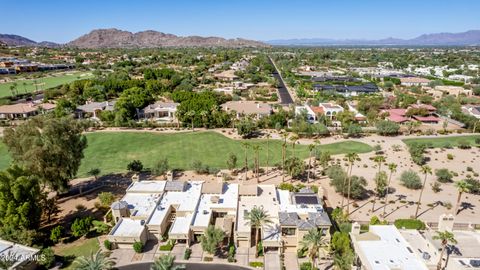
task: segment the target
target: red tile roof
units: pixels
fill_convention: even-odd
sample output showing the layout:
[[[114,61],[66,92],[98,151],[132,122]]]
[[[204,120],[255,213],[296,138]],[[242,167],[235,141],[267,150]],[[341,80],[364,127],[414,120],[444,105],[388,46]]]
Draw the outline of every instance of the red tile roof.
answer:
[[[433,116],[413,116],[411,117],[421,122],[437,122],[437,123],[441,120],[437,117]]]
[[[324,111],[322,107],[314,106],[309,107],[311,108],[314,113],[319,114],[324,114]]]

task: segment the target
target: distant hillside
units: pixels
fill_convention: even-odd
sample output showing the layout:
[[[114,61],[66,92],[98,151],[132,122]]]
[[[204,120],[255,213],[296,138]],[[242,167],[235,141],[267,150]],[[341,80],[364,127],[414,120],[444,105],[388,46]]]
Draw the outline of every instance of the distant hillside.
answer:
[[[45,41],[41,42],[37,42],[19,35],[7,34],[0,34],[0,42],[5,44],[9,46],[28,46],[49,47],[56,47],[60,46],[59,44],[51,42]]]
[[[480,30],[471,30],[460,33],[443,33],[425,34],[412,39],[405,39],[389,38],[377,40],[353,39],[327,39],[323,38],[303,39],[294,39],[272,40],[265,42],[271,45],[282,45],[286,46],[290,45],[297,46],[317,46],[340,45],[389,45],[412,46],[450,46],[459,45],[457,46],[466,45],[466,46],[473,45],[480,45]]]
[[[165,47],[265,47],[270,45],[257,41],[242,39],[226,39],[219,37],[208,37],[192,36],[180,37],[172,34],[168,34],[151,30],[134,33],[115,29],[97,29],[66,44],[65,46],[83,48],[142,48]]]

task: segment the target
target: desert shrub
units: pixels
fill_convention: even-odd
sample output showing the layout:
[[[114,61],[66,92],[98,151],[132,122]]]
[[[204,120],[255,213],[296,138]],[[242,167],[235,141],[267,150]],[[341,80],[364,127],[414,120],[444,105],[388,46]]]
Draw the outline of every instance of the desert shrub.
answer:
[[[143,250],[144,246],[142,242],[136,241],[135,241],[133,245],[133,248],[136,253],[141,253]]]
[[[465,140],[460,140],[458,143],[458,148],[463,149],[470,149],[471,147],[470,142],[469,142]]]
[[[303,262],[300,266],[300,270],[315,270],[319,268],[317,268],[312,266],[311,262]]]
[[[480,194],[480,181],[472,178],[468,179],[465,179],[465,180],[470,186],[469,192],[467,193],[476,194]]]
[[[174,245],[172,241],[170,239],[166,244],[159,247],[159,250],[164,251],[170,251],[172,250]]]
[[[408,148],[413,162],[418,165],[422,165],[425,163],[425,159],[424,154],[427,147],[427,145],[426,144],[418,143],[412,143]]]
[[[213,258],[211,257],[204,257],[203,261],[208,262],[214,261],[213,260]]]
[[[438,182],[434,182],[436,183],[431,184],[432,190],[434,193],[437,193],[441,191],[442,190],[441,188],[441,184]]]
[[[62,233],[64,229],[63,227],[59,225],[52,229],[50,235],[50,240],[54,242],[54,243],[58,243],[62,236]]]
[[[435,172],[436,178],[437,176],[437,181],[442,182],[440,183],[445,183],[452,182],[453,176],[451,172],[447,169],[445,168],[441,168],[443,169],[437,169]]]
[[[250,262],[249,265],[250,267],[257,268],[263,268],[264,265],[263,262]]]
[[[112,192],[101,192],[100,194],[99,192],[98,198],[101,204],[101,206],[106,207],[110,207],[113,202],[115,201],[115,197]]]
[[[447,159],[449,160],[453,160],[454,159],[454,155],[449,153],[448,155],[447,153]]]
[[[418,189],[422,188],[422,183],[420,178],[418,174],[415,172],[411,170],[403,171],[400,177],[400,180],[404,186],[410,189]]]
[[[47,269],[49,269],[54,265],[55,261],[55,255],[53,250],[51,249],[53,248],[48,247],[48,248],[41,249],[39,258],[38,263],[39,264]]]
[[[141,161],[137,160],[134,160],[127,164],[127,170],[133,172],[137,172],[137,173],[142,171],[143,169],[143,163]]]
[[[465,169],[468,170],[466,171],[473,172],[473,168],[469,166]]]
[[[76,237],[79,237],[85,235],[89,232],[92,227],[92,223],[93,219],[92,217],[86,217],[82,218],[76,218],[71,226],[72,235]]]
[[[191,256],[192,250],[190,248],[186,248],[184,254],[183,258],[185,259],[183,260],[189,260],[190,256]]]
[[[103,243],[105,248],[108,250],[112,250],[112,244],[107,238]]]
[[[402,228],[409,229],[424,230],[425,228],[425,223],[420,220],[414,219],[399,219],[395,220],[394,224],[397,228],[402,229]]]

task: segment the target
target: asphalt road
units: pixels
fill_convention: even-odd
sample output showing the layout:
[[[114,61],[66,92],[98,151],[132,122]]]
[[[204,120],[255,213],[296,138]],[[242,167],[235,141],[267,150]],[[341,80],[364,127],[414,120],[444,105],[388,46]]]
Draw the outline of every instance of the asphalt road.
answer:
[[[269,56],[269,60],[274,67],[276,71],[272,74],[277,81],[279,82],[278,91],[281,104],[286,104],[284,105],[292,104],[294,103],[292,98],[290,94],[287,89],[283,80],[270,57]]]

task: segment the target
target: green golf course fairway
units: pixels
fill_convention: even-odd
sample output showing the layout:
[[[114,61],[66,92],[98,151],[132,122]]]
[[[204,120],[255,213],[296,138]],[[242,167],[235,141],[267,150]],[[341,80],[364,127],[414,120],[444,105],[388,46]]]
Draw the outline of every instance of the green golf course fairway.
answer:
[[[140,160],[146,168],[152,167],[159,159],[167,158],[171,168],[186,169],[191,169],[191,164],[197,160],[210,167],[221,168],[226,168],[226,161],[230,153],[237,154],[237,167],[244,163],[244,149],[241,141],[230,139],[220,134],[213,132],[180,133],[172,134],[159,134],[148,132],[96,132],[87,134],[88,146],[84,152],[85,156],[78,173],[79,177],[87,176],[87,172],[93,168],[101,168],[101,174],[124,172],[129,162],[136,159]],[[365,153],[373,150],[368,144],[352,141],[338,142],[319,146],[320,151],[328,151],[332,154],[341,154],[349,152]],[[281,162],[281,148],[282,142],[278,140],[269,140],[269,164],[272,165]],[[266,164],[267,140],[246,140],[251,145],[260,145],[259,159],[262,166]],[[0,150],[0,168],[7,168],[9,158],[5,146],[1,145]],[[308,146],[296,144],[294,153],[301,158],[308,158]],[[249,163],[253,164],[254,152],[250,146],[248,150]],[[289,142],[287,156],[292,155],[292,146]]]
[[[468,142],[472,147],[476,144],[475,140],[480,138],[480,135],[471,135],[469,136],[452,136],[448,137],[432,138],[420,138],[404,139],[402,140],[405,144],[410,145],[414,143],[427,143],[431,144],[434,148],[439,148],[443,147],[447,144],[448,144],[453,147],[457,146],[459,142],[464,141]]]
[[[17,80],[17,93],[21,94],[33,92],[37,90],[43,90],[58,86],[63,84],[72,82],[79,79],[84,79],[91,78],[93,75],[87,72],[76,72],[72,71],[67,74],[61,74],[61,75],[45,77],[36,79],[37,83],[37,87],[35,87],[35,82],[33,79],[23,80]],[[5,97],[12,96],[10,86],[13,85],[13,81],[9,83],[0,83],[0,98]]]

